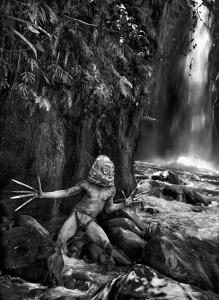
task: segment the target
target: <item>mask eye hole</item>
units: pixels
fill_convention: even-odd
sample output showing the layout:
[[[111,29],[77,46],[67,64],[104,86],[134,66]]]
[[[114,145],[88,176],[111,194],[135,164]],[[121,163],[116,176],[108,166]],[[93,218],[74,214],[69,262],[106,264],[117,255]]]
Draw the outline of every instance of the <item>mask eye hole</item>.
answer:
[[[109,173],[110,171],[109,167],[105,166],[102,168],[103,174],[105,174],[105,175]]]

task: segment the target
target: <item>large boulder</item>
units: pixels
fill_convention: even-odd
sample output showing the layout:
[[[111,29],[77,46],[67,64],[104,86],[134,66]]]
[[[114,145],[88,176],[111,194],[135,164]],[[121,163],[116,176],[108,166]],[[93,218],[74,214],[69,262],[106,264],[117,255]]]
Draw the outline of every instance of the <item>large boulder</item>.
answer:
[[[114,219],[113,219],[106,221],[103,225],[104,230],[106,230],[106,232],[109,232],[113,229],[111,228],[119,227],[129,231],[133,232],[139,236],[142,236],[142,232],[140,230],[130,219],[126,218],[116,218]]]
[[[173,185],[171,186],[167,186],[163,188],[163,196],[168,200],[175,200],[193,205],[195,205],[199,206],[204,205],[206,206],[210,204],[211,202],[211,200],[197,192],[191,189],[184,187],[178,187],[177,185]]]
[[[112,299],[123,300],[146,299],[155,299],[172,300],[170,299],[185,300],[195,299],[200,300],[218,300],[219,296],[209,291],[204,291],[195,287],[186,284],[182,284],[175,281],[160,274],[154,270],[146,266],[140,265],[135,265],[127,274],[119,276],[108,283],[97,292],[91,300],[108,300]]]
[[[192,284],[201,288],[211,290],[219,294],[219,254],[218,250],[219,244],[209,240],[201,240],[195,237],[185,236],[178,233],[176,234],[170,234],[152,239],[145,247],[142,260],[146,264],[160,272],[180,282]]]
[[[118,227],[114,227],[111,231],[107,232],[110,240],[112,244],[116,245],[123,250],[123,251],[131,260],[135,261],[135,262],[140,260],[143,252],[144,247],[146,243],[144,240],[134,233],[128,230]]]
[[[163,181],[161,182],[167,182],[171,184],[181,185],[186,184],[180,179],[179,179],[178,175],[173,172],[169,170],[164,170],[166,171],[160,171],[156,172],[149,177],[153,180]]]
[[[28,281],[33,282],[43,282],[46,278],[49,272],[48,267],[47,261],[50,256],[54,251],[55,247],[55,243],[50,239],[41,234],[36,230],[32,228],[22,227],[15,227],[5,231],[0,232],[0,269],[5,273],[10,274],[13,276],[18,276]]]

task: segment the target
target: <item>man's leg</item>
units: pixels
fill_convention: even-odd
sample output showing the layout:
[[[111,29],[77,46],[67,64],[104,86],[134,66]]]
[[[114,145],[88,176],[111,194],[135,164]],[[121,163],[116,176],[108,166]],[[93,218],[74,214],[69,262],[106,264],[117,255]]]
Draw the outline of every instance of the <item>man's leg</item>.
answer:
[[[126,208],[122,210],[127,214],[127,216],[128,218],[133,221],[134,224],[143,232],[143,236],[142,236],[145,240],[149,240],[155,236],[160,235],[161,233],[161,231],[160,224],[152,224],[152,223],[148,225],[144,223],[141,219],[135,212],[132,208]]]
[[[136,213],[132,208],[124,208],[123,211],[127,214],[126,218],[127,217],[142,231],[145,231],[146,227],[146,225]]]
[[[66,245],[67,241],[73,236],[77,230],[78,226],[78,223],[76,211],[73,211],[69,217],[65,222],[61,228],[59,232],[58,237],[56,242],[56,246],[59,248],[61,248],[64,252],[65,253],[67,252]]]
[[[111,256],[112,248],[112,246],[106,234],[102,228],[94,221],[90,221],[85,230],[86,232],[87,237],[93,242],[97,244],[103,249],[104,249],[109,256]]]

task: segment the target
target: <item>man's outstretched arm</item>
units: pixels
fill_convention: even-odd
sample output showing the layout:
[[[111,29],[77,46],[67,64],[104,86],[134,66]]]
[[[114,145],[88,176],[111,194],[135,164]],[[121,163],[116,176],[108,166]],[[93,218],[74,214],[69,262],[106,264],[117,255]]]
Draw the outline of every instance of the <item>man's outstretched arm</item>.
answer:
[[[50,192],[44,192],[41,190],[39,191],[38,196],[40,198],[65,198],[70,196],[75,195],[81,192],[82,189],[79,184],[75,185],[75,186],[68,189],[63,190],[59,190]]]

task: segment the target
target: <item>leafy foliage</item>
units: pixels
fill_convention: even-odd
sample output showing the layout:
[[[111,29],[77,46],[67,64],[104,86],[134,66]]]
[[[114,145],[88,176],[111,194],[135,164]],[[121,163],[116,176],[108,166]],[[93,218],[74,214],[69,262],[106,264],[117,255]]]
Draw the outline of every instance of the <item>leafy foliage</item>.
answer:
[[[134,107],[144,105],[149,93],[152,74],[151,65],[156,58],[159,22],[166,0],[122,0],[85,0],[79,1],[75,0],[69,1],[60,0],[48,1],[17,0],[11,1],[3,0],[0,9],[1,16],[0,27],[2,34],[0,38],[0,90],[15,91],[30,103],[35,103],[49,110],[51,106],[50,100],[43,86],[62,86],[65,91],[73,90],[78,100],[78,94],[87,112],[108,109],[113,107],[130,105]]]

